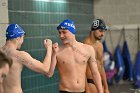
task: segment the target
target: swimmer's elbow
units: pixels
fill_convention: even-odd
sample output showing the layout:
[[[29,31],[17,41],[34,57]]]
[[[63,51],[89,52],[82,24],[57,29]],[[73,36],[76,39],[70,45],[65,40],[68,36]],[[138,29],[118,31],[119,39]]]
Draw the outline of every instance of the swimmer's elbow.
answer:
[[[50,79],[53,75],[54,74],[48,74],[48,76]]]
[[[45,74],[44,72],[45,76],[49,77],[49,78],[53,76],[54,72],[55,71],[51,69],[53,68],[47,68],[49,69],[45,69]]]
[[[54,75],[51,73],[46,73],[45,76],[48,76],[46,77],[50,78]]]
[[[52,77],[54,73],[54,71],[49,71],[48,75],[49,73],[49,77]]]
[[[51,78],[53,76],[53,72],[49,71],[47,71],[44,73],[46,77],[47,76],[49,78]]]

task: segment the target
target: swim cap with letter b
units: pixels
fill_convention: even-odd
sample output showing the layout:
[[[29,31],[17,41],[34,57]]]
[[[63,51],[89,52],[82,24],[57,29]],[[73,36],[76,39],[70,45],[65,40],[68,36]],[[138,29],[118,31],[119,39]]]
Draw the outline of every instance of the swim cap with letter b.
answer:
[[[91,31],[94,31],[98,29],[105,30],[106,32],[107,28],[103,20],[99,19],[95,19],[97,20],[94,20],[91,27]]]

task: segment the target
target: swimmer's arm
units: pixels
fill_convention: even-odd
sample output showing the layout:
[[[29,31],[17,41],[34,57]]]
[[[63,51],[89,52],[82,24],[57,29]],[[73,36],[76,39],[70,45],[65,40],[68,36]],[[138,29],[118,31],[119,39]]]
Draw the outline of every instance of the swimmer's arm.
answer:
[[[52,57],[51,61],[52,59],[51,65],[49,70],[48,77],[53,77],[51,76],[55,73],[54,72],[57,62],[57,54],[59,50],[59,47],[57,42],[53,44],[53,50],[52,55],[51,59]]]
[[[31,57],[28,53],[21,51],[22,52],[21,55],[17,56],[16,56],[19,62],[20,62],[28,68],[34,71],[45,75],[48,74],[50,66],[50,59],[48,57],[50,56],[48,55],[47,54],[43,62],[39,62],[41,61],[35,59]]]
[[[53,52],[52,54],[52,58],[51,61],[52,59],[51,65],[49,70],[48,77],[52,77],[53,76],[56,65],[57,61],[56,53]]]
[[[102,83],[101,82],[101,78],[100,74],[98,70],[97,63],[95,57],[95,53],[94,48],[90,48],[92,47],[88,48],[90,49],[89,54],[90,52],[90,57],[88,61],[89,67],[90,67],[93,78],[93,79],[95,82],[96,88],[97,86],[98,93],[103,93]]]
[[[104,67],[103,62],[103,48],[102,44],[100,44],[98,50],[98,56],[99,62],[98,63],[100,64],[98,64],[100,67],[100,75],[101,75],[104,88],[105,93],[109,93],[109,91],[107,81]]]
[[[101,77],[98,70],[97,63],[95,62],[89,62],[90,66],[89,64],[93,77],[94,82],[95,80],[95,84],[97,88],[99,93],[103,93],[103,90],[101,81]]]
[[[47,53],[45,57],[43,62],[39,62],[41,61],[35,59],[30,56],[31,55],[26,52],[22,51],[20,51],[18,55],[14,55],[17,59],[17,61],[21,63],[27,67],[28,68],[34,71],[42,74],[47,75],[49,71],[51,62],[51,58],[52,46],[48,46],[47,51]]]

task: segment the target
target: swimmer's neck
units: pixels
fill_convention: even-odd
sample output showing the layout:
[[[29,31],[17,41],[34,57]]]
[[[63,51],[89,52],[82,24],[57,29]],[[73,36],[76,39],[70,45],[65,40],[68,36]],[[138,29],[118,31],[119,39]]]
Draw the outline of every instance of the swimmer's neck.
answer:
[[[16,44],[12,42],[6,41],[5,45],[3,46],[6,47],[9,49],[16,50],[17,48],[17,44]]]
[[[98,41],[91,33],[89,36],[90,41],[93,43],[97,43]]]
[[[66,46],[64,47],[72,47],[77,46],[79,42],[75,40],[72,41],[68,43],[62,45]]]

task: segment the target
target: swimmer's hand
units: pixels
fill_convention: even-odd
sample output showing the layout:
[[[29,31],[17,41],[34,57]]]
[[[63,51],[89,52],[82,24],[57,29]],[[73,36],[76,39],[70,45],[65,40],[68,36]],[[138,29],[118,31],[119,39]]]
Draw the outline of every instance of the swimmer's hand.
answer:
[[[56,53],[59,51],[58,43],[54,43],[53,46],[53,52]]]
[[[49,39],[45,39],[44,41],[44,45],[46,48],[51,47],[52,47],[52,41]]]

